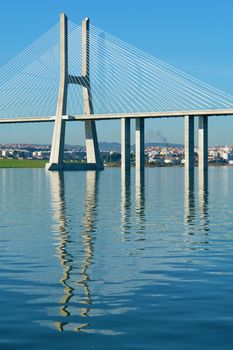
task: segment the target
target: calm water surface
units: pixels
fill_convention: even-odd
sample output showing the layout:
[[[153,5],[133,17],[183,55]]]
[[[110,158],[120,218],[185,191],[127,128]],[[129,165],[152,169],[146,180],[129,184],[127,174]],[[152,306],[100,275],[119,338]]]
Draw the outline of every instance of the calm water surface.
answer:
[[[183,168],[162,168],[146,169],[145,180],[132,170],[131,179],[121,177],[120,169],[108,169],[98,175],[94,172],[82,172],[48,173],[40,169],[0,169],[1,200],[0,205],[0,301],[1,305],[0,322],[0,349],[122,349],[180,349],[233,349],[233,167],[210,168],[208,185],[199,183],[196,177],[193,186],[185,179]]]

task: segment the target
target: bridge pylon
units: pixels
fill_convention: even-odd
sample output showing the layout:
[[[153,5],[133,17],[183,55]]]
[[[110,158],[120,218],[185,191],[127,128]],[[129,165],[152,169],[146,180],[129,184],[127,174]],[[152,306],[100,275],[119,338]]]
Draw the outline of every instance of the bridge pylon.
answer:
[[[77,76],[69,75],[68,66],[68,20],[66,15],[62,13],[60,16],[60,82],[55,120],[52,141],[50,158],[49,162],[46,166],[47,170],[55,171],[58,170],[103,170],[103,164],[100,157],[95,120],[89,120],[85,121],[85,135],[86,143],[87,163],[73,164],[64,163],[65,127],[66,129],[67,111],[67,104],[68,84],[77,84],[81,86],[83,91],[83,115],[90,115],[94,113],[91,95],[90,66],[90,57],[89,22],[89,18],[85,18],[82,22],[82,76]]]

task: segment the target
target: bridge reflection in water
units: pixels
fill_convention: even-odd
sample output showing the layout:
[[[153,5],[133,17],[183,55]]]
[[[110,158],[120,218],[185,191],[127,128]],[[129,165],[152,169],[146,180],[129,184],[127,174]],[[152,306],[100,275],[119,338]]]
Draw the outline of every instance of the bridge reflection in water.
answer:
[[[129,240],[133,229],[137,235],[136,240],[144,239],[140,235],[145,233],[145,176],[144,171],[135,170],[135,200],[134,204],[135,220],[135,226],[132,224],[133,222],[132,204],[131,177],[130,171],[122,171],[121,174],[121,232],[123,240]]]
[[[209,212],[208,214],[209,206],[209,199],[208,178],[208,172],[203,173],[199,171],[198,176],[198,182],[199,180],[198,187],[199,208],[200,222],[200,230],[207,236],[208,236],[209,226]]]
[[[55,326],[59,331],[69,330],[82,331],[90,325],[90,316],[94,315],[95,311],[92,306],[94,298],[90,283],[90,267],[94,260],[95,242],[95,234],[97,230],[98,189],[100,173],[93,171],[89,171],[85,173],[86,179],[86,187],[83,214],[75,233],[73,223],[69,223],[69,215],[67,207],[64,176],[67,176],[62,172],[48,172],[50,180],[51,194],[53,206],[53,217],[55,222],[53,229],[57,234],[57,252],[62,270],[62,274],[60,281],[64,293],[58,302],[60,305],[59,313],[61,319],[55,322]],[[122,172],[121,183],[120,206],[120,224],[121,241],[142,241],[146,239],[146,220],[145,181],[144,172],[136,171],[133,186],[135,186],[135,191],[133,191],[129,173]],[[184,185],[184,226],[185,240],[191,249],[196,249],[196,245],[208,243],[208,179],[199,174],[198,189],[197,193],[195,192],[195,177],[193,172],[185,172]],[[76,240],[81,241],[81,246],[77,244]],[[79,322],[81,317],[85,322]],[[198,200],[194,197],[198,195]],[[83,209],[81,204],[80,211]]]
[[[88,322],[78,324],[69,322],[69,317],[79,314],[82,317],[88,317],[90,310],[90,305],[92,302],[91,291],[88,283],[89,279],[88,269],[90,265],[94,252],[94,246],[92,234],[96,229],[96,220],[97,194],[98,172],[88,172],[86,174],[86,193],[85,206],[82,223],[82,229],[80,233],[82,238],[84,254],[82,263],[80,264],[79,271],[80,278],[74,281],[72,274],[75,276],[74,269],[76,264],[75,259],[77,258],[70,253],[69,245],[72,241],[69,232],[69,225],[66,207],[64,173],[62,172],[53,172],[49,173],[51,188],[51,192],[55,224],[54,229],[58,235],[57,239],[58,241],[57,253],[63,270],[63,274],[60,280],[63,287],[63,295],[59,303],[61,304],[60,311],[60,315],[63,317],[67,317],[67,321],[63,322],[59,321],[55,323],[56,328],[61,331],[69,329],[79,331],[88,326]],[[83,297],[77,301],[77,291],[81,286]],[[74,308],[74,303],[78,302],[78,305],[83,304],[84,307]]]
[[[195,192],[195,171],[185,171],[184,174],[184,218],[185,228],[184,232],[190,237],[195,235],[198,233],[204,234],[201,239],[199,243],[209,243],[207,238],[209,229],[209,215],[208,211],[209,203],[208,178],[208,173],[203,173],[202,171],[198,171],[197,177],[198,183],[198,187],[197,192]],[[197,193],[198,197],[198,203],[196,203],[195,193]],[[199,223],[199,228],[197,232],[197,222]],[[187,240],[191,241],[191,237]]]
[[[136,170],[135,183],[135,216],[137,232],[136,232],[138,236],[137,240],[144,240],[143,234],[144,236],[145,232],[145,175],[144,171],[142,171]]]
[[[126,172],[122,171],[121,174],[121,229],[122,239],[124,240],[128,240],[130,236],[129,237],[131,230],[131,186],[130,171],[126,171]]]
[[[86,174],[86,190],[83,217],[81,223],[82,228],[79,235],[82,239],[83,250],[84,250],[83,260],[77,267],[77,256],[72,254],[72,249],[70,249],[73,239],[69,231],[69,222],[66,202],[64,172],[49,172],[48,174],[50,181],[51,194],[53,206],[53,215],[55,222],[53,229],[57,234],[57,238],[58,244],[57,249],[57,253],[63,272],[60,281],[63,287],[63,297],[59,300],[60,308],[59,315],[67,320],[55,322],[55,326],[59,331],[70,330],[80,331],[89,326],[88,322],[78,323],[72,322],[72,316],[88,317],[90,312],[90,307],[92,303],[92,295],[89,283],[89,274],[88,270],[94,254],[94,241],[93,234],[96,230],[98,199],[98,181],[100,174],[94,171],[88,171]],[[130,172],[121,177],[121,232],[123,241],[129,239],[131,231],[131,191]],[[145,239],[141,236],[145,230],[145,202],[144,173],[139,171],[136,175],[135,190],[135,223],[136,235],[140,235],[138,239]],[[77,293],[80,286],[82,289],[82,293]],[[82,297],[77,300],[77,295],[82,294]],[[74,305],[80,305],[84,306],[75,308]],[[81,278],[74,279],[78,274]]]

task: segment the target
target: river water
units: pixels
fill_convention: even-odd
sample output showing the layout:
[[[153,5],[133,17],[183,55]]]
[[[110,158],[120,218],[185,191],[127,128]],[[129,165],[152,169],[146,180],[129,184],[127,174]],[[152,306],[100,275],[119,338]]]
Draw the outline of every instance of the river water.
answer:
[[[0,322],[0,349],[57,349],[121,349],[163,349],[233,349],[233,167],[209,168],[209,181],[203,184],[195,173],[194,184],[186,180],[183,168],[156,168],[146,169],[144,179],[132,170],[130,178],[121,177],[120,169],[108,169],[98,174],[94,172],[46,172],[42,169],[0,169],[1,200],[0,205],[0,301],[1,305]]]

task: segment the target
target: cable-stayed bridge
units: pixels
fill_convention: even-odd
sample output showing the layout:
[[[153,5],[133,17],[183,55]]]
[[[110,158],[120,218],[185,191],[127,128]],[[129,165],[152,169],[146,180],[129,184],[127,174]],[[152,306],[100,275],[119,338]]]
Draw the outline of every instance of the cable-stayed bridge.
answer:
[[[85,127],[87,158],[87,165],[72,165],[78,169],[103,169],[99,153],[97,134],[95,121],[102,120],[121,119],[122,165],[123,171],[130,168],[130,122],[131,118],[136,118],[136,169],[143,169],[144,163],[144,124],[146,118],[184,117],[185,127],[185,168],[192,171],[194,164],[194,117],[199,117],[199,168],[207,170],[208,154],[208,117],[214,115],[233,115],[233,97],[131,46],[90,24],[88,18],[84,19],[81,26],[69,21],[64,14],[60,14],[60,22],[46,33],[5,66],[0,69],[0,123],[54,122],[54,128],[50,160],[47,169],[52,170],[62,170],[68,167],[63,161],[66,121],[84,121]]]

